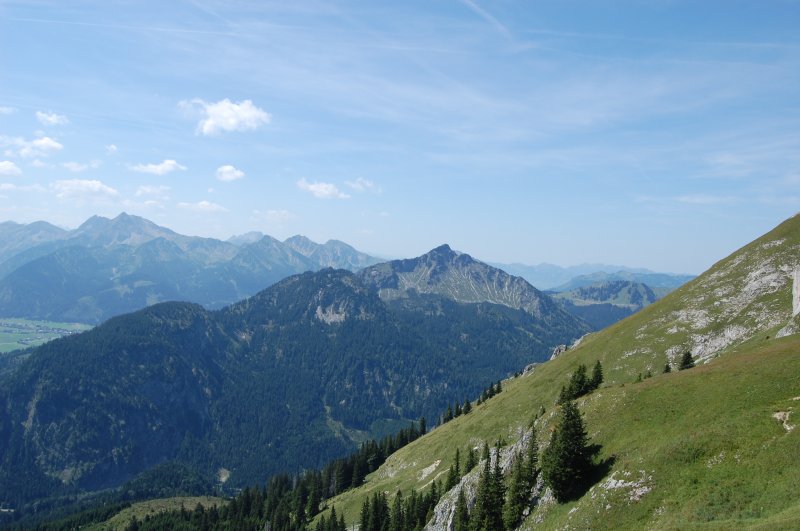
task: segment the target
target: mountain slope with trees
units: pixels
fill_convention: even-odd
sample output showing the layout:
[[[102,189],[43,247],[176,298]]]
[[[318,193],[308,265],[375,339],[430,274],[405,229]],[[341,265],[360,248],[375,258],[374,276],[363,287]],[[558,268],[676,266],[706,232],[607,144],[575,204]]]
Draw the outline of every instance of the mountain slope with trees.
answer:
[[[450,404],[477,395],[486,385],[531,363],[546,359],[555,344],[569,342],[584,332],[580,326],[551,329],[546,322],[522,310],[489,303],[462,304],[436,294],[414,294],[401,300],[385,301],[359,277],[345,270],[327,270],[290,277],[246,300],[215,312],[190,303],[164,303],[110,320],[89,332],[51,342],[31,352],[0,384],[0,496],[4,502],[22,508],[28,501],[112,487],[159,463],[174,461],[187,465],[206,478],[225,477],[225,488],[258,483],[276,472],[294,472],[322,464],[355,448],[358,442],[390,432],[422,416],[433,419]]]
[[[329,500],[348,525],[358,521],[362,501],[376,492],[387,492],[387,502],[391,507],[396,493],[426,493],[436,479],[443,480],[458,448],[462,454],[500,440],[501,467],[509,487],[516,457],[536,440],[540,455],[546,454],[560,415],[560,392],[581,369],[601,363],[604,383],[598,389],[574,400],[584,424],[594,467],[580,490],[560,503],[544,481],[538,481],[527,497],[530,511],[521,528],[751,528],[796,528],[800,522],[800,506],[795,495],[800,466],[793,458],[800,450],[800,433],[795,429],[800,381],[800,314],[793,300],[793,278],[800,259],[800,216],[795,217],[720,262],[695,280],[629,318],[584,339],[579,345],[520,377],[503,382],[503,392],[398,451],[359,488]],[[459,506],[474,511],[479,473],[477,467],[444,495],[429,516],[427,529],[446,529],[459,518]],[[695,365],[682,363],[688,352]],[[673,371],[663,373],[667,363]]]

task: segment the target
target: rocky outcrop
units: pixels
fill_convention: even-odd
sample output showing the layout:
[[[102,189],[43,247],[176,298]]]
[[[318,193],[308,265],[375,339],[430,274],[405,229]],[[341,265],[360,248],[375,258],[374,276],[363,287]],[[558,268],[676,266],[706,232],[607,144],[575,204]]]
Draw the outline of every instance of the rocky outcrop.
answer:
[[[443,495],[434,509],[433,517],[426,525],[425,529],[431,531],[451,531],[453,527],[453,521],[457,500],[460,492],[464,492],[468,507],[471,511],[476,502],[478,482],[485,465],[485,460],[481,460],[475,468],[465,475],[457,485]],[[532,430],[527,430],[517,442],[512,445],[500,449],[499,456],[496,448],[490,449],[490,466],[494,466],[495,459],[500,459],[499,466],[505,476],[510,472],[518,456],[524,455],[532,440]],[[542,493],[543,485],[539,478],[531,493],[531,499],[535,502]]]
[[[560,345],[559,345],[554,348],[550,358],[551,361],[558,357],[569,349],[568,345],[562,344]]]

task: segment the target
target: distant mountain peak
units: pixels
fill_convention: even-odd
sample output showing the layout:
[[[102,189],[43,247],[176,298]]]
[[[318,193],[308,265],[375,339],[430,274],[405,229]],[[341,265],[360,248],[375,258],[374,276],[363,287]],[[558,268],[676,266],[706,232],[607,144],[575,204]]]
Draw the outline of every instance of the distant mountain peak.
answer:
[[[446,243],[417,258],[392,261],[364,268],[359,274],[364,281],[378,289],[380,297],[386,300],[407,298],[411,292],[440,295],[461,303],[491,303],[522,310],[550,325],[561,326],[566,322],[577,328],[586,327],[583,323],[565,312],[551,299],[524,280],[475,259],[468,254],[454,251]]]

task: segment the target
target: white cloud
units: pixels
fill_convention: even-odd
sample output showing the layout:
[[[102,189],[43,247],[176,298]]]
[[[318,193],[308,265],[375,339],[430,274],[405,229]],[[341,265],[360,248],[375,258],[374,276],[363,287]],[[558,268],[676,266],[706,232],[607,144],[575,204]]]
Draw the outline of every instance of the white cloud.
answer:
[[[8,156],[19,156],[24,158],[37,157],[46,157],[54,153],[63,149],[63,145],[49,137],[43,136],[30,141],[20,137],[12,137],[0,136],[0,147],[10,148],[3,152]]]
[[[16,109],[12,107],[6,106],[0,106],[0,115],[7,115],[12,114],[16,112]]]
[[[718,204],[731,204],[739,202],[738,198],[730,196],[722,196],[702,194],[690,194],[675,198],[679,202],[689,204],[707,205]]]
[[[81,172],[86,170],[89,166],[86,164],[75,162],[66,162],[61,164],[61,166],[70,171],[76,173]]]
[[[355,191],[360,192],[364,192],[368,191],[376,193],[381,193],[381,188],[379,187],[372,181],[360,177],[353,181],[345,181],[346,185]]]
[[[151,197],[160,200],[165,200],[169,199],[169,193],[171,189],[169,186],[159,185],[144,185],[139,187],[135,193],[136,197]]]
[[[75,162],[66,162],[61,164],[62,167],[70,171],[75,173],[82,172],[90,168],[94,169],[99,167],[101,165],[101,161],[97,160],[91,160],[88,164]]]
[[[4,175],[11,176],[21,175],[22,171],[15,163],[11,161],[6,160],[4,161],[0,161],[0,175]]]
[[[46,125],[64,125],[70,122],[66,116],[55,113],[49,113],[38,111],[35,114],[37,119],[41,124]]]
[[[302,190],[306,191],[318,198],[328,199],[332,198],[341,199],[347,199],[351,196],[340,191],[337,186],[331,183],[317,182],[310,183],[305,180],[305,177],[297,181],[297,186]]]
[[[69,179],[71,180],[59,180],[51,184],[52,189],[56,192],[57,197],[64,199],[79,198],[77,199],[88,198],[115,198],[119,196],[119,192],[115,189],[106,185],[98,180]]]
[[[189,110],[199,110],[203,117],[197,125],[196,134],[214,135],[224,131],[241,131],[256,130],[260,125],[268,124],[271,120],[271,115],[253,104],[251,100],[246,100],[236,103],[226,99],[213,103],[201,99],[185,100],[179,103],[180,107]]]
[[[221,212],[227,212],[226,208],[218,204],[204,200],[196,203],[181,202],[177,204],[178,208],[196,212],[208,213]]]
[[[34,167],[39,168],[46,168],[51,167],[53,166],[43,161],[36,159],[30,164]]]
[[[245,173],[231,165],[224,165],[216,169],[216,178],[221,181],[224,181],[228,182],[240,179],[244,177]]]
[[[162,176],[160,175],[165,175],[174,171],[179,170],[183,171],[187,169],[186,167],[178,163],[172,159],[167,159],[157,164],[138,164],[130,168],[134,171],[142,173],[147,173]]]
[[[34,184],[25,186],[21,186],[11,183],[0,183],[0,191],[12,191],[35,192],[43,192],[47,190],[39,184]]]
[[[110,144],[105,147],[107,154],[113,154],[117,152],[118,151],[118,147],[114,144]]]

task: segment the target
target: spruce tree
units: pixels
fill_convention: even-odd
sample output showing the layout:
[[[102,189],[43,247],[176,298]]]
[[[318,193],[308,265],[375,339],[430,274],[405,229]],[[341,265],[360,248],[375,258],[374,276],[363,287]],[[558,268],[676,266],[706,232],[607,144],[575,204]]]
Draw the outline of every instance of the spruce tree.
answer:
[[[477,463],[477,458],[475,450],[471,447],[468,451],[466,460],[464,468],[464,472],[465,474],[469,472],[474,468]]]
[[[511,529],[515,528],[520,521],[524,510],[526,506],[530,489],[525,471],[526,465],[522,453],[518,452],[516,455],[508,491],[508,498],[504,509],[503,516],[504,523],[506,528]]]
[[[471,407],[471,403],[467,398],[464,403],[462,410],[465,415],[471,412],[472,406]]]
[[[694,360],[690,351],[687,351],[682,358],[679,366],[679,370],[683,370],[693,368],[695,364]]]
[[[505,485],[500,465],[500,449],[499,442],[495,449],[494,456],[494,464],[491,475],[490,480],[488,496],[488,504],[484,512],[484,529],[488,531],[502,531],[504,528],[503,512],[505,501]]]
[[[592,391],[599,388],[603,381],[603,372],[601,362],[597,360],[592,372],[592,375],[590,381],[590,387]]]
[[[453,531],[469,531],[470,516],[468,511],[468,507],[463,488],[459,492],[456,505],[453,523]]]
[[[460,464],[460,453],[458,448],[456,448],[454,463],[450,467],[448,474],[447,479],[445,486],[445,490],[448,491],[458,484],[461,477]]]
[[[670,373],[671,371],[671,367],[669,363],[670,362],[667,362],[664,368],[663,373]]]
[[[444,414],[443,421],[445,423],[450,421],[453,417],[453,413],[452,408],[450,404],[448,404],[447,408]]]
[[[552,490],[557,500],[562,502],[570,499],[583,489],[591,467],[590,457],[587,445],[587,434],[579,411],[573,402],[569,401],[561,405],[561,414],[557,425],[551,436],[550,444],[543,454],[541,466],[544,479],[546,483]]]
[[[406,525],[404,516],[402,492],[398,491],[394,499],[390,513],[390,520],[389,531],[405,531]]]

